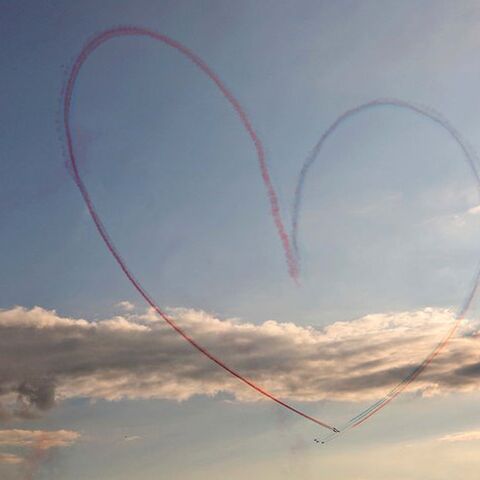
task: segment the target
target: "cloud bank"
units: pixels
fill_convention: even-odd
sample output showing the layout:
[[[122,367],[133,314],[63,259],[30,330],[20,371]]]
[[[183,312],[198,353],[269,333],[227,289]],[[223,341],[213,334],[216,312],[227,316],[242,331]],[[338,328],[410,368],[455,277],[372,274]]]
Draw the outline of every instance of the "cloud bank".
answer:
[[[222,391],[241,401],[261,400],[257,394],[221,370],[194,350],[150,311],[139,314],[126,314],[95,322],[63,317],[52,311],[37,307],[30,309],[16,307],[8,310],[0,310],[0,412],[3,418],[32,418],[51,408],[59,401],[77,397],[112,400],[129,399],[167,399],[181,401],[196,395],[214,396]],[[282,398],[295,401],[365,401],[381,396],[407,374],[415,364],[426,356],[451,325],[453,314],[450,310],[427,308],[419,311],[376,314],[347,322],[336,322],[322,329],[272,321],[257,325],[232,319],[221,320],[205,312],[185,309],[173,309],[170,313],[189,334],[236,369]],[[459,334],[411,388],[426,395],[473,391],[480,385],[480,356],[478,346],[479,327],[476,323],[465,321]]]

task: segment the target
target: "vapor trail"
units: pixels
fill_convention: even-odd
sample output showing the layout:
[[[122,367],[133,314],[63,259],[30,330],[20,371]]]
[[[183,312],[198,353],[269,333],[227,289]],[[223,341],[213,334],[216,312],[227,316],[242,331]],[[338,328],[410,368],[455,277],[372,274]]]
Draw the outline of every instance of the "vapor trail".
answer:
[[[96,211],[94,204],[80,175],[73,146],[73,138],[70,120],[72,99],[75,85],[80,71],[84,63],[95,50],[104,43],[116,37],[133,36],[149,37],[176,50],[186,57],[208,77],[212,80],[234,109],[254,144],[262,176],[270,203],[271,211],[286,257],[290,275],[295,280],[299,277],[295,258],[291,250],[289,238],[285,230],[280,214],[277,196],[271,181],[262,144],[254,130],[244,110],[236,99],[219,78],[201,58],[180,43],[162,34],[144,28],[131,26],[120,26],[102,32],[91,39],[83,48],[72,66],[67,82],[63,98],[63,116],[68,156],[74,180],[79,189],[88,210],[96,227],[106,246],[130,282],[144,299],[163,319],[172,328],[197,350],[220,367],[259,393],[294,413],[318,425],[333,431],[337,431],[334,427],[307,414],[282,401],[235,370],[214,355],[192,338],[172,319],[159,307],[130,270],[118,251]]]

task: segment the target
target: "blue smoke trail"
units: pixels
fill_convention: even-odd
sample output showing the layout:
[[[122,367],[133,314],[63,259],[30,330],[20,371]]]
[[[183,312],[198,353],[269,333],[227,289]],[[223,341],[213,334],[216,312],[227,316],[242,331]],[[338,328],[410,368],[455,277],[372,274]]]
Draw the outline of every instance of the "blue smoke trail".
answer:
[[[428,119],[446,130],[460,148],[471,171],[477,183],[477,188],[480,196],[480,176],[477,166],[478,158],[473,149],[469,147],[458,131],[439,113],[430,108],[391,98],[373,100],[348,110],[339,116],[324,132],[302,166],[297,182],[293,205],[291,232],[292,243],[298,264],[299,266],[298,229],[305,185],[307,175],[321,151],[326,141],[338,128],[342,124],[350,118],[373,108],[390,106],[408,110]],[[442,339],[422,362],[412,369],[410,373],[406,376],[382,398],[371,405],[348,421],[340,430],[341,434],[360,425],[383,408],[394,399],[423,372],[446,345],[453,336],[470,308],[478,289],[480,280],[480,265],[476,272],[473,283],[469,293],[456,314],[454,323]],[[334,432],[329,434],[323,439],[322,443],[327,443],[340,436]]]
[[[390,98],[376,99],[353,108],[346,111],[337,118],[325,131],[311,152],[306,159],[299,174],[295,191],[292,212],[291,239],[295,254],[299,264],[298,232],[303,196],[307,175],[318,157],[327,139],[345,122],[351,117],[369,110],[380,107],[392,106],[408,110],[432,121],[440,126],[450,134],[460,148],[477,182],[480,194],[480,175],[476,164],[478,160],[476,155],[459,133],[442,115],[430,108],[411,103],[401,100]]]

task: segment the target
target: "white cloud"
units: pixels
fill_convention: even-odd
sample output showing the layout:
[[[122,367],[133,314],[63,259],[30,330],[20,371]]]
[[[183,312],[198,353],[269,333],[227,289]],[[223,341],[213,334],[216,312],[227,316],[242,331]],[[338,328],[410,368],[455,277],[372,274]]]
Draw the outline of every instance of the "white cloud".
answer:
[[[36,307],[30,310],[17,307],[12,309],[0,311],[0,399],[3,403],[2,415],[30,418],[52,407],[59,400],[78,397],[112,400],[150,398],[184,400],[196,395],[213,396],[226,391],[240,401],[259,400],[257,394],[209,361],[182,339],[150,310],[140,314],[129,314],[127,318],[119,316],[95,322],[61,317],[55,312]],[[177,309],[171,311],[177,322],[194,338],[235,369],[281,398],[299,401],[317,401],[322,399],[360,401],[373,399],[383,394],[400,380],[427,355],[453,322],[454,314],[448,310],[427,308],[421,311],[374,314],[349,322],[337,322],[323,329],[318,329],[270,320],[260,325],[234,320],[221,320],[201,311]],[[465,321],[460,334],[410,388],[424,395],[437,395],[455,391],[470,391],[478,389],[480,384],[480,355],[478,347],[477,324]]]
[[[134,310],[135,309],[135,305],[132,303],[128,301],[122,301],[118,303],[115,306],[121,310],[126,312],[130,312]]]
[[[476,215],[480,214],[480,205],[477,205],[477,206],[470,208],[467,213],[472,215]]]
[[[444,436],[439,439],[439,441],[446,442],[461,442],[480,441],[480,430],[470,430],[472,431],[467,431],[450,434]]]
[[[446,238],[451,238],[461,234],[465,241],[469,240],[475,243],[478,239],[478,226],[480,210],[480,205],[475,205],[477,206],[465,208],[464,206],[458,208],[456,213],[443,214],[434,216],[426,221],[426,225],[434,228],[435,234],[439,234]]]

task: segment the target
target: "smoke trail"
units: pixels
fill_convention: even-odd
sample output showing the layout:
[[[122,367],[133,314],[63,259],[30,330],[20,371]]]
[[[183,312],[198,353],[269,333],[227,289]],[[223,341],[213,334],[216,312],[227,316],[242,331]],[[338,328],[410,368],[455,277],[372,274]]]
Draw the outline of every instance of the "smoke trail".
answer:
[[[323,134],[302,167],[297,183],[293,206],[291,242],[282,222],[278,200],[269,173],[262,144],[245,112],[237,100],[205,62],[183,45],[164,35],[143,28],[126,26],[109,29],[97,35],[85,45],[72,66],[63,97],[63,117],[68,159],[74,181],[78,187],[88,210],[96,227],[106,246],[132,285],[164,321],[196,349],[220,367],[259,393],[287,409],[335,433],[339,433],[337,429],[291,406],[260,387],[230,367],[198,343],[165,314],[134,276],[120,255],[96,211],[87,189],[79,173],[77,157],[74,151],[70,119],[72,99],[76,81],[83,64],[98,47],[112,38],[126,36],[142,36],[151,38],[176,50],[186,57],[211,79],[234,109],[255,147],[261,174],[266,189],[272,215],[285,255],[290,276],[297,282],[299,273],[297,233],[304,186],[307,174],[328,137],[345,121],[350,117],[371,108],[388,105],[403,108],[428,118],[444,128],[453,138],[461,148],[480,188],[480,178],[475,162],[475,158],[458,132],[444,119],[437,113],[432,110],[395,99],[380,99],[359,106],[343,113]],[[358,426],[384,407],[404,390],[427,367],[446,345],[457,329],[463,317],[468,310],[476,292],[480,276],[480,269],[475,278],[475,284],[463,305],[452,328],[426,359],[382,399],[376,402],[347,423],[346,430]]]
[[[461,323],[468,311],[478,290],[480,279],[480,268],[478,268],[473,282],[473,286],[468,296],[460,309],[452,326],[439,343],[433,349],[429,355],[416,367],[395,387],[384,397],[378,402],[350,421],[349,427],[354,428],[359,426],[376,413],[383,408],[395,398],[417,378],[446,346],[458,329]]]
[[[232,106],[243,124],[255,146],[262,176],[270,203],[271,210],[276,227],[284,248],[290,275],[296,281],[298,273],[295,258],[291,250],[288,234],[285,230],[281,219],[277,197],[269,175],[263,147],[246,114],[239,103],[218,77],[202,59],[178,42],[164,35],[139,27],[123,26],[107,30],[97,35],[84,46],[73,65],[67,82],[63,99],[64,108],[63,117],[67,147],[67,152],[74,180],[79,189],[88,210],[96,227],[106,246],[128,279],[144,299],[163,319],[172,328],[196,349],[220,367],[262,395],[302,417],[332,431],[337,431],[334,427],[307,414],[282,401],[230,367],[198,343],[177,325],[155,302],[129,269],[114,244],[95,209],[93,202],[81,177],[79,171],[73,145],[73,137],[70,122],[70,116],[73,92],[78,75],[84,63],[98,47],[112,38],[127,36],[141,36],[151,38],[176,50],[186,57],[212,80]]]
[[[299,174],[295,191],[292,212],[291,238],[293,247],[296,257],[297,265],[299,266],[298,229],[306,179],[310,169],[319,155],[327,139],[345,122],[351,117],[374,108],[390,106],[408,110],[414,113],[430,120],[440,126],[449,133],[460,148],[477,182],[480,193],[480,175],[476,163],[478,160],[474,152],[469,147],[458,131],[439,113],[430,108],[400,100],[391,98],[376,99],[348,110],[341,114],[325,131],[306,159]]]
[[[293,206],[291,238],[297,258],[297,264],[299,264],[299,257],[297,236],[305,183],[307,174],[314,163],[327,139],[334,133],[341,124],[353,116],[373,108],[388,106],[397,107],[411,111],[432,121],[447,131],[460,148],[471,171],[477,183],[477,188],[480,194],[480,177],[477,166],[478,160],[475,152],[470,148],[457,130],[437,112],[432,109],[396,99],[386,98],[388,99],[377,99],[348,110],[339,116],[322,135],[312,151],[303,164],[297,182]],[[468,295],[459,309],[454,322],[445,335],[424,360],[382,398],[371,405],[348,421],[341,429],[342,434],[351,429],[359,426],[384,408],[407,388],[431,363],[439,353],[443,350],[455,333],[469,310],[479,286],[480,278],[480,265],[475,275],[473,283]],[[324,444],[335,438],[339,437],[331,434],[323,439]]]

